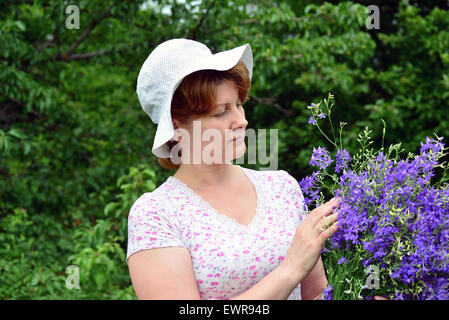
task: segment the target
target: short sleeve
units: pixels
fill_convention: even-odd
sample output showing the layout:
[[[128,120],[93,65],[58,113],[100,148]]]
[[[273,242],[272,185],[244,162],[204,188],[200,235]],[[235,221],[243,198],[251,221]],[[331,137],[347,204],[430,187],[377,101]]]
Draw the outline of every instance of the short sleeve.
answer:
[[[301,188],[298,181],[285,170],[279,170],[282,176],[283,182],[287,187],[287,197],[296,208],[301,223],[303,219],[304,219],[308,212],[307,206],[305,205],[304,198]]]
[[[160,205],[159,201],[150,193],[146,193],[135,201],[130,210],[128,218],[128,241],[126,261],[128,264],[128,258],[133,254],[139,251],[148,249],[164,247],[174,247],[179,246],[186,247],[180,238],[177,226],[173,218],[169,216],[168,211],[163,205]]]

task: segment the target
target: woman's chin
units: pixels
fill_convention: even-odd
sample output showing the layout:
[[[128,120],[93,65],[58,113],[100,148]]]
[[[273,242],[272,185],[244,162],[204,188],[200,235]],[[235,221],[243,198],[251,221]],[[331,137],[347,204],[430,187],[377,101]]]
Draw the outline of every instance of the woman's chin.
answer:
[[[244,143],[239,143],[241,144],[237,144],[233,149],[233,153],[232,160],[234,160],[241,157],[242,156],[246,153],[246,144]]]

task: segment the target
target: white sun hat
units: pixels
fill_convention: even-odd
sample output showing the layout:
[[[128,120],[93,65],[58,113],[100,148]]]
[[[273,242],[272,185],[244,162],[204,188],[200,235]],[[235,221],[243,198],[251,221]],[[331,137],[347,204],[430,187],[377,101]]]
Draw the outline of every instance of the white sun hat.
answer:
[[[184,77],[194,72],[208,69],[222,71],[228,70],[235,66],[241,60],[247,68],[251,80],[253,65],[253,57],[250,43],[232,49],[213,54],[207,46],[194,40],[180,38],[166,41],[158,45],[150,54],[142,66],[137,79],[137,87],[136,91],[141,105],[143,109],[157,126],[152,151],[159,158],[170,158],[169,150],[166,143],[174,137],[174,129],[171,114],[171,104],[173,95]]]

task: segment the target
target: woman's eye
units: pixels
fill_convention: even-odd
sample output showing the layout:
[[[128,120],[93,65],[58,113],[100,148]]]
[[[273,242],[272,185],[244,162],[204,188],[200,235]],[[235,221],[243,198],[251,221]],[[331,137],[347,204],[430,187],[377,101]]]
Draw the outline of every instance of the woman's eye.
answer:
[[[218,117],[222,116],[226,111],[227,110],[224,111],[221,113],[216,114],[215,116]]]
[[[225,114],[227,110],[226,108],[223,112],[213,115],[216,117],[219,117]],[[242,103],[239,103],[236,105],[237,107],[238,108],[242,107]]]

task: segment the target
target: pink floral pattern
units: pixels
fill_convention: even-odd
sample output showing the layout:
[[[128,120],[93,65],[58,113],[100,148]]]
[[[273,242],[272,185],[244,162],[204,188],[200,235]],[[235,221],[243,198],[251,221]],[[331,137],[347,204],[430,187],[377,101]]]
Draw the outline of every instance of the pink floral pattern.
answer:
[[[304,220],[305,212],[303,208],[304,198],[299,185],[295,178],[283,170],[272,170],[258,171],[238,166],[253,183],[257,194],[257,204],[256,215],[247,226],[217,211],[186,185],[176,178],[171,176],[162,184],[152,192],[145,193],[138,198],[131,208],[128,219],[128,238],[127,259],[135,252],[153,248],[178,246],[185,247],[190,253],[199,293],[202,299],[228,299],[238,295],[249,289],[278,266],[284,258],[297,227]],[[301,299],[300,283],[292,292],[288,299],[293,300]]]

